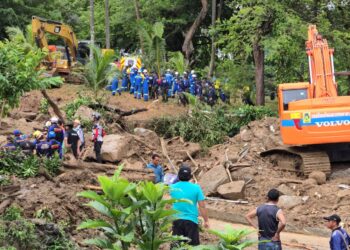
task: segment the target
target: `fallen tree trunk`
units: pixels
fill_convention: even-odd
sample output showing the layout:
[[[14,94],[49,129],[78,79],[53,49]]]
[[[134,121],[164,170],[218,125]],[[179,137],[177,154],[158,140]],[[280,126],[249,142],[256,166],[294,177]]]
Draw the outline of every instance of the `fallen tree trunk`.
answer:
[[[52,108],[54,112],[60,120],[64,123],[65,123],[65,120],[60,110],[55,102],[50,98],[45,89],[43,90],[41,90],[41,92],[44,97],[48,102],[49,104]]]
[[[87,106],[93,109],[103,109],[107,111],[116,113],[120,115],[121,116],[129,116],[140,112],[144,112],[148,110],[147,108],[135,109],[128,111],[124,111],[120,109],[96,103],[92,104],[90,104]]]
[[[97,171],[107,172],[111,170],[115,170],[119,167],[116,165],[108,164],[104,164],[92,162],[85,162],[81,160],[76,160],[78,161],[64,161],[63,164],[64,167],[75,169],[87,169]],[[153,173],[153,171],[149,169],[138,169],[127,167],[123,167],[122,172],[125,171],[129,171],[141,173],[145,173],[150,174],[148,173]]]

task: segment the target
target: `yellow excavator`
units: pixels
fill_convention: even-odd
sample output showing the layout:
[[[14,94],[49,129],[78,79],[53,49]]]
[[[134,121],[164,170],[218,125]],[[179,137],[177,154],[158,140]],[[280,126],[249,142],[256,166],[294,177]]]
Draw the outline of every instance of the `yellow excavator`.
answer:
[[[43,65],[48,71],[48,75],[61,75],[65,78],[71,73],[72,67],[76,66],[78,54],[78,41],[72,29],[69,25],[64,24],[60,22],[49,20],[35,16],[32,16],[32,30],[35,41],[38,47],[45,48],[50,52],[44,62],[43,60]],[[47,33],[60,37],[64,40],[65,45],[63,49],[65,54],[54,46],[49,45],[46,36]]]
[[[41,17],[33,16],[32,19],[32,30],[33,36],[38,47],[47,49],[49,53],[45,60],[42,62],[42,66],[47,70],[47,76],[60,75],[68,82],[81,83],[82,81],[76,74],[72,74],[72,70],[78,63],[85,64],[89,57],[89,51],[90,41],[78,41],[75,34],[70,26],[57,21],[49,20]],[[46,34],[49,34],[63,38],[64,46],[49,45]],[[114,54],[114,50],[110,49],[102,49],[102,54],[110,53]]]

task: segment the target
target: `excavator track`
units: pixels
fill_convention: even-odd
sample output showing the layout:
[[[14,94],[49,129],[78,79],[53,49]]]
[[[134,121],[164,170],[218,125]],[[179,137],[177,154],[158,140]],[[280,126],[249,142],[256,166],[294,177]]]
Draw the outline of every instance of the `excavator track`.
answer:
[[[290,162],[289,167],[294,168],[294,172],[297,172],[307,177],[311,172],[315,171],[319,171],[324,172],[328,177],[331,173],[331,165],[329,157],[326,151],[316,149],[309,147],[277,147],[279,148],[274,148],[260,153],[260,155],[264,157],[271,156],[280,156],[279,160],[287,159],[288,158],[294,160]],[[273,162],[278,166],[278,159]],[[292,171],[293,169],[288,169]],[[286,170],[285,168],[282,170]]]

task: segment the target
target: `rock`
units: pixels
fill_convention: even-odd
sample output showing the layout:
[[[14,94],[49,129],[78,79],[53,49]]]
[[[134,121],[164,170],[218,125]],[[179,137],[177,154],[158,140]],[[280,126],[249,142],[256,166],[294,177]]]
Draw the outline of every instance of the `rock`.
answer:
[[[280,193],[284,195],[288,195],[290,196],[294,195],[294,193],[292,189],[288,186],[286,184],[282,184],[277,188]]]
[[[218,187],[223,184],[229,182],[229,179],[225,169],[223,166],[219,165],[219,166],[214,167],[204,174],[203,175],[199,181],[199,185],[201,186],[204,193],[206,195],[212,194],[216,192]]]
[[[326,174],[320,171],[313,171],[310,175],[309,173],[309,178],[311,179],[315,179],[318,185],[321,185],[326,183]]]
[[[254,176],[258,174],[258,173],[257,169],[250,167],[246,167],[244,168],[240,168],[236,170],[231,173],[232,178],[236,180],[241,180],[243,179],[247,181],[251,179],[254,179]]]
[[[235,182],[230,182],[219,186],[217,190],[220,195],[227,199],[234,200],[242,199],[244,198],[245,182],[243,181],[233,181]]]
[[[47,114],[38,114],[35,119],[35,121],[39,122],[43,122],[43,123],[50,120],[50,116]]]
[[[134,129],[134,133],[138,136],[142,137],[146,143],[149,143],[151,145],[160,145],[160,141],[158,136],[157,135],[154,131],[143,128],[139,128],[139,127]]]
[[[303,185],[306,186],[310,186],[317,185],[317,181],[314,179],[309,179],[311,178],[308,179],[304,181],[303,180]]]
[[[251,141],[253,136],[251,130],[250,131],[247,127],[243,127],[245,128],[241,129],[240,133],[240,137],[242,141],[247,142]]]
[[[290,209],[294,207],[302,204],[303,202],[303,201],[302,197],[298,196],[295,196],[283,195],[279,197],[279,201],[278,205],[282,207],[283,208]]]
[[[90,120],[92,119],[92,115],[94,112],[94,110],[86,106],[80,106],[77,111],[76,110],[75,117],[76,117],[82,120]]]

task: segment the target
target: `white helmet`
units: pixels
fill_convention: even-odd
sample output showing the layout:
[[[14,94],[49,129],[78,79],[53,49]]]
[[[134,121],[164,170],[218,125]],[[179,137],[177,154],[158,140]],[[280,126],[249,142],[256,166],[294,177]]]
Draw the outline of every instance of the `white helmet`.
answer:
[[[45,128],[46,126],[47,128],[51,126],[51,122],[49,121],[48,120],[45,124]]]
[[[98,120],[102,117],[101,116],[98,112],[94,112],[92,115],[93,118],[97,120]]]
[[[178,75],[180,73],[176,72],[175,71],[175,75]]]
[[[167,72],[170,72],[172,70],[168,69],[167,68]]]
[[[195,78],[198,76],[195,74],[193,74],[192,77]]]
[[[194,74],[196,72],[193,70],[191,70],[191,74]]]
[[[182,73],[185,75],[187,75],[187,72],[185,71]]]
[[[145,69],[144,68],[143,73],[147,73],[147,70]]]
[[[57,123],[58,122],[58,118],[57,117],[53,117],[50,119],[51,123]]]

